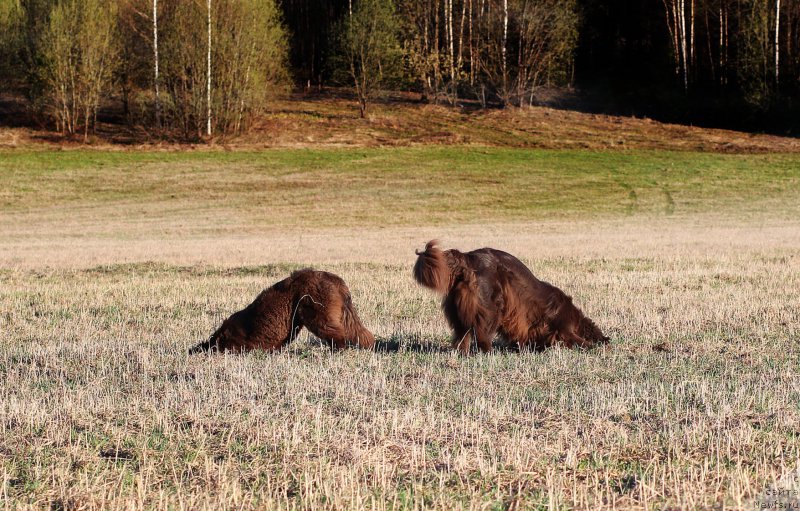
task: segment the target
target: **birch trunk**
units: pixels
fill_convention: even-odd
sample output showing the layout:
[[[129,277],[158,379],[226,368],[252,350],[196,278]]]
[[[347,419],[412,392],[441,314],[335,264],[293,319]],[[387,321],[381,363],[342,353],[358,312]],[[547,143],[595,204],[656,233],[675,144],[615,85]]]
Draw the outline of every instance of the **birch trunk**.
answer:
[[[690,9],[690,30],[689,61],[693,68],[696,60],[695,41],[695,0],[691,0]]]
[[[665,7],[666,21],[667,26],[674,49],[675,69],[676,76],[679,76],[680,72],[680,61],[679,42],[677,22],[677,6],[673,0],[669,3],[665,0],[663,2]]]
[[[422,52],[423,58],[427,60],[423,66],[423,77],[424,77],[421,100],[427,102],[432,86],[430,74],[431,69],[430,68],[429,57],[431,53],[429,38],[429,31],[431,23],[430,16],[430,0],[425,0],[424,4],[422,25],[423,41]]]
[[[709,20],[709,9],[704,9],[704,19],[707,48],[709,59],[709,65],[711,74],[711,78],[712,82],[716,82],[717,78],[716,77],[715,60],[713,57],[712,38],[713,34],[711,28]]]
[[[686,19],[685,0],[680,0],[679,9],[680,32],[681,46],[681,51],[683,66],[683,78],[685,91],[688,91],[688,72],[687,49]]]
[[[724,20],[724,16],[723,7],[720,3],[719,14],[719,58],[720,80],[720,84],[724,84]]]
[[[463,39],[467,7],[467,3],[468,2],[464,1],[462,7],[461,19],[459,32],[458,53],[457,65],[457,69],[461,72],[462,65],[463,51]]]
[[[719,33],[719,51],[720,85],[727,85],[727,70],[728,40],[728,16],[727,7],[721,1],[719,13],[720,18]]]
[[[208,36],[207,59],[207,135],[212,136],[212,119],[211,96],[211,54],[212,50],[211,43],[212,45],[211,10],[211,0],[207,0],[207,20]]]
[[[453,0],[446,0],[446,15],[448,46],[449,52],[450,74],[450,86],[454,93],[455,89],[455,63],[454,40],[453,11]],[[451,104],[454,102],[454,94],[453,93],[450,97]]]
[[[474,69],[473,46],[473,0],[469,0],[469,49],[470,71],[470,86],[474,85]]]
[[[433,75],[434,73],[434,104],[438,104],[438,100],[441,76],[440,63],[441,63],[440,46],[440,27],[439,4],[439,0],[435,0],[433,7],[434,15],[434,53],[435,57]]]
[[[157,0],[153,0],[153,37],[154,59],[154,76],[155,98],[155,111],[156,125],[160,128],[160,105],[159,82],[159,63],[158,40],[158,33]]]
[[[776,0],[776,8],[775,31],[775,81],[777,85],[779,82],[780,47],[779,45],[780,23],[780,14],[781,0]]]
[[[502,52],[502,70],[503,94],[507,96],[508,87],[507,86],[507,43],[508,21],[508,0],[503,0],[503,25]]]

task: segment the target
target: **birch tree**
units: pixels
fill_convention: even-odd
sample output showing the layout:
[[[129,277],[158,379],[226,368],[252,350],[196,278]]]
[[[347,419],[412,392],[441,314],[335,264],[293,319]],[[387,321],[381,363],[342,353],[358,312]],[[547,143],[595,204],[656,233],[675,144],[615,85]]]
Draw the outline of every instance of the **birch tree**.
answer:
[[[47,98],[58,129],[66,134],[77,134],[82,128],[84,141],[88,140],[90,126],[95,126],[97,112],[101,100],[109,93],[117,61],[118,49],[116,45],[116,3],[105,0],[62,0],[55,7],[50,15],[49,23],[43,37],[41,58],[46,62],[41,71],[47,87]]]
[[[241,133],[248,128],[253,117],[263,112],[271,99],[287,91],[289,80],[287,66],[288,40],[280,22],[280,15],[277,4],[272,0],[232,0],[218,2],[217,9],[220,22],[214,42],[216,59],[213,79],[215,99],[214,128],[218,133]]]
[[[289,81],[287,68],[288,40],[275,0],[214,0],[213,4],[208,0],[201,2],[163,2],[163,8],[159,12],[159,28],[160,82],[163,86],[162,95],[162,119],[166,128],[180,131],[183,138],[198,139],[212,135],[223,136],[242,132],[250,127],[252,118],[267,107],[271,98],[286,92]]]
[[[524,106],[533,104],[534,89],[549,79],[564,83],[568,80],[566,69],[570,66],[577,41],[578,20],[576,0],[505,0],[492,10],[490,2],[482,3],[476,49],[475,66],[476,79],[481,87],[479,99],[484,103],[486,93],[491,94],[504,105]]]
[[[687,36],[686,7],[685,0],[662,0],[665,8],[667,25],[671,38],[673,48],[675,63],[675,73],[682,78],[684,91],[688,91],[689,79],[689,61],[687,58]]]
[[[11,87],[18,70],[18,63],[17,54],[20,50],[21,42],[21,27],[22,9],[19,0],[0,0],[0,89],[7,87]]]
[[[353,85],[359,105],[359,114],[362,119],[366,116],[368,105],[378,91],[386,84],[397,77],[401,70],[401,51],[398,39],[399,26],[396,16],[394,4],[391,0],[360,0],[356,4],[352,15],[345,18],[336,30],[337,38],[334,43],[337,49],[332,62],[332,67],[347,75],[347,80]]]
[[[438,92],[438,77],[437,73],[440,57],[436,49],[434,32],[436,28],[434,20],[434,10],[436,6],[432,0],[407,0],[399,5],[399,15],[403,20],[402,30],[403,46],[408,67],[413,76],[418,82],[421,89],[423,101],[431,100],[435,102]]]
[[[763,105],[767,103],[774,89],[771,85],[774,78],[774,39],[773,24],[774,4],[770,1],[765,2],[761,0],[749,0],[746,4],[740,7],[737,20],[736,47],[736,62],[733,68],[736,73],[737,83],[743,94],[744,99],[753,105]]]

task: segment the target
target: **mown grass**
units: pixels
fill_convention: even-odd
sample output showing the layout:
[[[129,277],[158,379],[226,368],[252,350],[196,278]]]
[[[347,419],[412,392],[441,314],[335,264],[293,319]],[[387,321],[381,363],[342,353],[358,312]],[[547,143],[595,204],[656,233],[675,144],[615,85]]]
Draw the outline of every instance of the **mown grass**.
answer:
[[[186,348],[206,336],[225,315],[247,303],[264,285],[283,276],[291,267],[182,267],[147,263],[70,270],[6,271],[0,277],[1,324],[7,340],[0,349],[2,392],[0,452],[3,497],[18,506],[81,508],[146,508],[417,509],[707,508],[717,506],[740,510],[792,468],[799,456],[800,355],[796,345],[800,291],[796,259],[758,258],[758,249],[748,253],[702,255],[675,249],[659,256],[636,258],[527,259],[537,273],[565,287],[614,339],[610,348],[586,353],[556,349],[540,354],[498,353],[462,359],[447,351],[447,330],[434,298],[411,282],[403,265],[326,264],[348,281],[364,321],[379,336],[379,352],[331,353],[304,333],[283,355],[186,356]]]
[[[453,147],[345,150],[278,150],[258,153],[236,152],[190,152],[154,153],[75,151],[51,152],[4,152],[0,158],[0,202],[7,213],[41,207],[79,206],[83,208],[118,203],[123,208],[150,202],[163,209],[210,212],[232,208],[248,222],[273,223],[287,227],[312,225],[337,226],[428,224],[482,220],[505,220],[646,214],[669,215],[728,209],[743,212],[762,211],[766,199],[777,199],[792,205],[800,195],[800,155],[726,155],[652,151],[630,152],[557,151]]]
[[[4,152],[0,155],[0,487],[0,501],[9,508],[94,509],[429,509],[753,509],[767,490],[789,488],[800,457],[800,293],[799,158],[791,155],[742,156],[656,152],[532,151],[472,148],[406,148],[357,150],[283,150],[260,153]],[[490,244],[516,253],[542,278],[562,287],[613,338],[610,347],[588,353],[553,349],[539,354],[498,351],[490,355],[460,358],[448,351],[448,329],[434,297],[411,282],[413,249],[442,232],[450,245],[466,249]],[[361,317],[380,339],[377,352],[330,353],[306,333],[281,355],[187,356],[186,349],[207,336],[230,313],[243,307],[263,288],[304,263],[338,273],[348,282]]]

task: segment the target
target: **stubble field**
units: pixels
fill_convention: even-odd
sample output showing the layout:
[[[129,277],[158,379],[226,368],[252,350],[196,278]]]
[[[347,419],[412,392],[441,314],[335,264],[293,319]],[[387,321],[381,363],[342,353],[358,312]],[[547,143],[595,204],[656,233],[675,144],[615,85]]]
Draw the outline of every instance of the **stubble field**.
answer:
[[[724,155],[662,152],[533,151],[474,148],[279,150],[256,153],[1,152],[0,170],[0,499],[7,508],[344,509],[754,509],[775,489],[796,496],[800,438],[800,159],[797,155]],[[519,354],[499,346],[492,355],[463,358],[450,353],[447,328],[435,297],[414,284],[410,275],[415,250],[431,237],[464,250],[490,245],[517,254],[539,277],[564,289],[613,339],[607,348],[586,352],[560,350]],[[186,349],[208,336],[222,319],[293,269],[310,265],[342,275],[364,322],[379,338],[377,351],[332,353],[305,332],[281,355],[187,356]]]

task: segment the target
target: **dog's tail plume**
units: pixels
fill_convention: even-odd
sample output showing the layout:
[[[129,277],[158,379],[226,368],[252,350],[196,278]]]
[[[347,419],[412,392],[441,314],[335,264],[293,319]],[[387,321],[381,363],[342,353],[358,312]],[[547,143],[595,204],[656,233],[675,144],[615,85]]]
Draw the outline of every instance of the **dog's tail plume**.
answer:
[[[351,298],[348,293],[345,299],[342,310],[342,324],[348,339],[362,348],[369,349],[373,348],[375,344],[375,338],[371,331],[366,328],[361,321],[356,311]]]
[[[444,296],[448,291],[450,280],[450,273],[444,252],[437,246],[438,240],[431,240],[426,244],[424,252],[416,251],[418,257],[414,267],[414,278],[418,283],[435,291]]]

